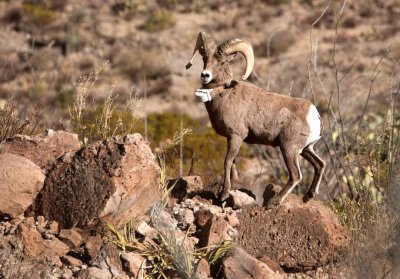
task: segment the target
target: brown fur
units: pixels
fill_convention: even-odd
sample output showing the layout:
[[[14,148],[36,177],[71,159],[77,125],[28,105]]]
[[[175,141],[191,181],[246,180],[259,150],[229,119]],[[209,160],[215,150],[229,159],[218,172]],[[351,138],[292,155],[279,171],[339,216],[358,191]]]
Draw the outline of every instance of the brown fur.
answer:
[[[289,173],[289,179],[286,185],[279,194],[270,201],[269,207],[280,204],[302,178],[298,163],[298,156],[301,155],[312,164],[315,170],[315,175],[312,183],[304,198],[305,202],[314,197],[320,183],[325,165],[324,161],[316,155],[312,148],[313,143],[306,143],[310,132],[307,117],[312,102],[305,100],[268,92],[247,82],[232,81],[232,73],[228,62],[236,55],[222,56],[215,54],[209,56],[203,55],[204,69],[212,72],[212,79],[208,84],[203,83],[203,88],[212,90],[212,100],[205,103],[212,125],[218,134],[227,138],[228,148],[224,166],[224,185],[219,197],[222,202],[229,196],[229,191],[231,187],[231,179],[237,179],[237,174],[234,161],[242,142],[275,146],[279,146]]]

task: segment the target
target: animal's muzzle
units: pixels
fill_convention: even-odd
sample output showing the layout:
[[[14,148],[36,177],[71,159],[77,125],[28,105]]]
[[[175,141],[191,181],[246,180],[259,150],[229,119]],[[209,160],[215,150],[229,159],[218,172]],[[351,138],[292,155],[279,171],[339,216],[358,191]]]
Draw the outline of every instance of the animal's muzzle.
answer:
[[[203,70],[201,74],[201,79],[205,85],[206,84],[209,83],[212,79],[212,72],[209,70]]]

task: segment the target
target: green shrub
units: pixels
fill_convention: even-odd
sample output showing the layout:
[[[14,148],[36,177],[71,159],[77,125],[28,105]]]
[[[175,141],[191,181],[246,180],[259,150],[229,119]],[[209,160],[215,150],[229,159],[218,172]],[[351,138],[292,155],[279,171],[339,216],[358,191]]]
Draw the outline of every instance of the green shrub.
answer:
[[[144,24],[143,29],[148,32],[157,32],[171,28],[175,23],[174,17],[173,17],[172,13],[167,10],[161,9],[159,9],[150,14]]]
[[[55,15],[53,11],[47,8],[40,5],[27,3],[24,3],[23,6],[24,11],[32,15],[37,23],[41,25],[44,25],[49,23],[53,21],[55,17]]]

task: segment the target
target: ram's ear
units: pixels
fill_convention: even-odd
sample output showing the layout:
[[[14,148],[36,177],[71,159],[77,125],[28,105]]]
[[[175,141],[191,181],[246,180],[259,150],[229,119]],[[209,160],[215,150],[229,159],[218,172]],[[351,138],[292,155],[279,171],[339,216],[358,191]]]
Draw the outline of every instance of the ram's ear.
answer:
[[[216,47],[215,43],[213,39],[210,35],[205,32],[200,32],[198,35],[195,47],[191,59],[186,66],[186,69],[188,69],[192,66],[198,51],[203,57],[206,56],[212,56],[215,51]]]

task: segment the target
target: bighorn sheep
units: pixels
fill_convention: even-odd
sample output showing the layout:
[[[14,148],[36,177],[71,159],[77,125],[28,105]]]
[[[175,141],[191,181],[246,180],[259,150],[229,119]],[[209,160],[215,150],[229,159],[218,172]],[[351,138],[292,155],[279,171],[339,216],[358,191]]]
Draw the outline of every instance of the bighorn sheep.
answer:
[[[305,203],[317,194],[325,166],[325,162],[314,152],[313,146],[320,138],[322,127],[320,116],[315,106],[310,102],[306,100],[268,92],[247,82],[232,80],[232,73],[229,62],[240,52],[246,60],[246,70],[241,79],[246,80],[252,71],[254,63],[254,56],[252,46],[248,42],[238,39],[228,40],[217,47],[211,36],[204,32],[200,32],[190,62],[186,65],[186,69],[191,68],[198,50],[205,64],[201,73],[202,88],[197,90],[196,94],[205,104],[212,126],[218,134],[227,138],[228,147],[224,165],[224,181],[223,188],[219,195],[219,200],[223,201],[228,198],[232,180],[237,179],[237,172],[235,166],[235,158],[240,148],[242,142],[275,146],[279,146],[289,173],[288,181],[281,191],[269,201],[268,208],[281,204],[286,197],[300,181],[302,177],[298,161],[300,155],[306,159],[314,167],[315,173],[310,187],[303,199]]]

